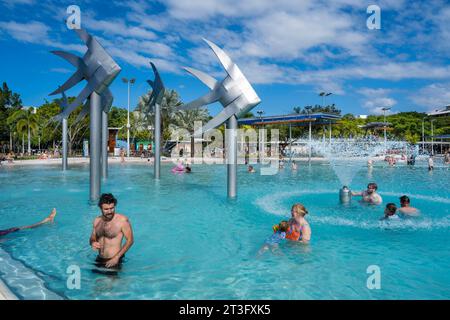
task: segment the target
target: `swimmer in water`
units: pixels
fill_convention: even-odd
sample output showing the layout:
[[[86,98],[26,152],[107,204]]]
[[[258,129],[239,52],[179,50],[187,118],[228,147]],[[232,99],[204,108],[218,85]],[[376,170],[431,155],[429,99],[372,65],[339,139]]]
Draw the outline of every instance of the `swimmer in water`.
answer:
[[[428,170],[431,171],[434,169],[434,162],[433,155],[430,155],[428,159]]]
[[[134,243],[134,239],[131,225],[127,217],[114,211],[118,200],[110,193],[108,194],[102,194],[98,204],[102,214],[94,220],[92,233],[90,239],[90,244],[93,250],[98,251],[99,254],[96,260],[97,266],[100,267],[111,268],[117,266],[119,268],[125,254]],[[125,237],[126,242],[122,247],[122,242]]]
[[[0,230],[0,236],[4,236],[8,234],[22,230],[35,228],[41,226],[45,224],[54,222],[54,221],[56,214],[56,208],[53,208],[53,209],[48,217],[47,217],[41,221],[35,224],[19,227],[15,227],[4,230]]]
[[[289,229],[286,234],[286,239],[297,241],[304,243],[309,243],[311,236],[311,230],[310,226],[305,217],[308,213],[308,211],[302,204],[298,203],[292,206],[291,211],[291,218],[289,221]]]
[[[377,190],[377,184],[372,182],[368,184],[367,189],[367,190],[360,192],[352,192],[352,196],[362,196],[362,200],[365,202],[372,204],[378,205],[382,203],[382,199],[380,195],[376,192]]]
[[[385,220],[390,219],[388,220],[395,219],[399,219],[399,217],[396,213],[397,209],[396,205],[393,203],[388,203],[386,206],[384,213],[384,217],[383,217],[379,220]]]
[[[298,168],[296,163],[295,160],[293,160],[291,166],[291,170],[296,171],[297,169]]]
[[[248,173],[255,173],[256,172],[253,166],[249,165],[248,168],[247,172],[248,170]]]
[[[419,210],[415,208],[410,206],[410,200],[408,196],[404,195],[400,198],[400,200],[401,208],[398,209],[399,213],[406,217],[415,217],[420,215],[420,211]]]
[[[288,221],[281,221],[280,223],[272,227],[274,232],[271,236],[266,239],[265,243],[261,249],[259,250],[259,254],[261,254],[271,248],[273,253],[277,248],[281,241],[285,239],[286,237],[286,233],[289,229],[289,225]]]

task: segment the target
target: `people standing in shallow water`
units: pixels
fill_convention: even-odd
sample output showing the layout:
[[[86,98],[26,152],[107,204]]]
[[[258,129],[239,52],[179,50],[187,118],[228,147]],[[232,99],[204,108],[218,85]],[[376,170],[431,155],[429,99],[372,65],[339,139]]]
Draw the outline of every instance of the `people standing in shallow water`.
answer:
[[[389,219],[389,220],[393,219],[397,219],[399,218],[397,214],[396,215],[397,208],[395,204],[393,203],[388,203],[386,206],[384,213],[384,217],[383,217],[379,220],[384,220]]]
[[[362,201],[372,204],[378,205],[382,203],[382,199],[380,195],[377,192],[377,184],[372,182],[368,184],[367,188],[368,189],[361,192],[352,192],[352,196],[362,196]]]
[[[431,171],[434,169],[434,164],[433,155],[430,155],[428,161],[428,170]]]
[[[122,149],[121,147],[120,152],[121,163],[124,163],[125,161],[125,152],[123,148]]]
[[[41,221],[35,224],[24,226],[19,227],[15,227],[4,230],[0,230],[0,236],[4,236],[11,233],[27,229],[30,229],[35,228],[41,226],[45,224],[54,222],[54,221],[56,214],[56,208],[53,208],[53,209],[48,217],[47,217]]]
[[[412,217],[419,216],[420,214],[419,210],[415,208],[410,206],[410,200],[408,196],[404,195],[400,198],[400,200],[401,208],[398,209],[399,213],[400,213],[404,216],[408,216]]]
[[[445,165],[450,165],[450,151],[446,151],[445,156],[444,154],[444,158],[443,160]]]
[[[311,230],[310,226],[305,217],[308,213],[307,209],[301,204],[297,203],[292,206],[291,211],[291,218],[289,221],[289,228],[286,234],[286,239],[297,241],[304,243],[308,243],[311,239]]]
[[[125,254],[130,248],[133,245],[134,241],[131,225],[127,217],[121,214],[115,212],[117,201],[115,197],[110,193],[108,194],[102,194],[98,204],[102,214],[94,220],[92,233],[90,239],[90,244],[93,250],[98,251],[98,256],[96,260],[97,266],[102,267],[111,268],[116,266],[120,266]],[[123,237],[126,239],[126,244],[122,246]]]
[[[292,171],[296,171],[298,168],[298,167],[294,159],[291,164],[291,169]]]

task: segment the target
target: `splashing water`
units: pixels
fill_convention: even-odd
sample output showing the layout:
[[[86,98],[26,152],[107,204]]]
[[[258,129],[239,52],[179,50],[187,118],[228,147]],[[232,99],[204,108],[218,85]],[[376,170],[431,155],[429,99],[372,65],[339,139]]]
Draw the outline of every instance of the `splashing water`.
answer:
[[[405,150],[407,143],[399,141],[387,141],[386,145],[384,141],[361,139],[336,139],[331,143],[317,140],[313,140],[311,143],[313,150],[326,158],[329,162],[333,170],[343,185],[349,186],[359,170],[366,166],[369,159],[385,154],[385,150]]]

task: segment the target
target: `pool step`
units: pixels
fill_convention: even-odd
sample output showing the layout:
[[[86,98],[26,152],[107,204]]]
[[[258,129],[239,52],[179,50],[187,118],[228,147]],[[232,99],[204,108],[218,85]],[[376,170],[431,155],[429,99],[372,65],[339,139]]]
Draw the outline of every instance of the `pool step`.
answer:
[[[7,252],[0,248],[0,301],[2,298],[9,299],[40,300],[60,300],[64,298],[46,288],[43,280],[31,269],[27,267],[19,261],[12,258]]]

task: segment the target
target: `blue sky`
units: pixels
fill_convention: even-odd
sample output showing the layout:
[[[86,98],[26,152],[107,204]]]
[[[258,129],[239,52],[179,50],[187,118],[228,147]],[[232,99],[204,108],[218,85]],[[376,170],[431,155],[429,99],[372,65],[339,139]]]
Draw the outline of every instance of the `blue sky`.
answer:
[[[125,108],[127,104],[127,87],[119,78],[134,77],[138,80],[131,91],[131,108],[135,107],[138,97],[150,89],[145,80],[153,77],[148,61],[152,60],[156,64],[167,87],[177,90],[185,103],[206,93],[208,88],[183,70],[182,66],[190,66],[222,78],[224,73],[214,55],[202,38],[207,38],[222,47],[239,66],[255,88],[262,101],[253,111],[264,110],[267,115],[291,113],[293,107],[323,103],[318,93],[322,91],[333,92],[325,103],[334,103],[346,113],[363,114],[380,114],[381,107],[392,106],[394,111],[431,111],[450,104],[450,54],[450,6],[445,0],[417,1],[387,0],[382,1],[338,0],[323,1],[313,0],[294,1],[288,0],[208,0],[122,1],[100,1],[0,0],[0,81],[6,81],[13,90],[20,93],[25,106],[41,105],[45,99],[53,99],[47,95],[69,77],[73,70],[70,64],[48,51],[53,50],[65,50],[81,55],[86,49],[74,32],[66,27],[66,7],[77,4],[81,10],[81,26],[94,35],[121,66],[122,72],[111,86],[115,98],[114,105]],[[369,15],[365,9],[373,3],[381,8],[381,30],[369,30],[365,23]],[[82,86],[78,86],[67,93],[75,96]],[[216,105],[209,110],[214,114],[221,108]]]

